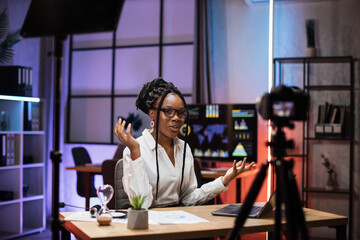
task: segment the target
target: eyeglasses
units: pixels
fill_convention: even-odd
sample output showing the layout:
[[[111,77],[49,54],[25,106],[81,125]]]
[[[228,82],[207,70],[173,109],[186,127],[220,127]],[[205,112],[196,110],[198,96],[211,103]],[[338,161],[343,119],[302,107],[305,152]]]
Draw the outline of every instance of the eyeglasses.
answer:
[[[165,107],[167,108],[162,108],[158,109],[163,112],[164,112],[165,116],[171,118],[175,116],[175,114],[177,114],[179,118],[186,118],[186,117],[188,113],[187,109],[185,108],[184,108],[177,110],[170,107]]]

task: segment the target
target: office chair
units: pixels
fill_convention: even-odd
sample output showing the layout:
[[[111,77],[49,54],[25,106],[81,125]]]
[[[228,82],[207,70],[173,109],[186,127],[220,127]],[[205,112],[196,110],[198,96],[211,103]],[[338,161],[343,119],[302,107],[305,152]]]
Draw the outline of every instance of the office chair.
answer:
[[[198,188],[202,186],[204,182],[201,172],[201,168],[200,165],[199,160],[194,159],[194,169],[198,185]]]
[[[208,182],[207,180],[202,177],[201,170],[201,164],[200,160],[194,158],[194,169],[198,185],[198,188],[200,188],[203,184]],[[215,204],[215,198],[214,198],[203,204],[204,205],[211,205]],[[221,200],[219,196],[217,196],[217,201],[221,203]]]
[[[129,200],[129,199],[124,189],[122,181],[123,173],[123,159],[121,159],[117,161],[115,168],[115,205],[116,209],[125,209],[130,207]]]
[[[74,147],[76,148],[72,148],[72,153],[75,164],[75,166],[83,166],[88,163],[92,163],[91,159],[86,149],[82,147]],[[77,192],[79,196],[84,197],[85,197],[85,173],[77,172]],[[94,176],[92,173],[90,176],[90,189],[89,194],[90,192],[90,197],[97,197],[96,189],[94,185]]]
[[[113,157],[113,159],[110,159],[103,161],[102,165],[102,169],[103,183],[111,185],[114,189],[114,195],[107,205],[109,209],[115,209],[115,167],[118,160],[122,158],[123,152],[126,146],[123,144],[119,143],[117,147],[116,151]]]
[[[108,184],[112,186],[114,190],[114,194],[110,201],[108,202],[107,207],[110,209],[115,209],[115,194],[116,196],[115,189],[115,167],[118,161],[117,159],[106,159],[108,160],[104,160],[101,167],[102,169],[103,182],[104,184]]]
[[[114,160],[120,160],[123,156],[123,150],[124,150],[126,146],[124,144],[120,143],[119,143],[117,147],[116,151],[113,157]]]

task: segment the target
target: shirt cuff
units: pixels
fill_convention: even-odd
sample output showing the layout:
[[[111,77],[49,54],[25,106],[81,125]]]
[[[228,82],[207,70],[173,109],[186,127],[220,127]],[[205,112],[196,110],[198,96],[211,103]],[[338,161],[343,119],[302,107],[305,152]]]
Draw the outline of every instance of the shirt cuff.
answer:
[[[219,187],[219,188],[223,188],[223,190],[227,190],[228,189],[228,185],[224,185],[222,181],[222,177],[218,177],[218,178],[214,180],[215,185]]]

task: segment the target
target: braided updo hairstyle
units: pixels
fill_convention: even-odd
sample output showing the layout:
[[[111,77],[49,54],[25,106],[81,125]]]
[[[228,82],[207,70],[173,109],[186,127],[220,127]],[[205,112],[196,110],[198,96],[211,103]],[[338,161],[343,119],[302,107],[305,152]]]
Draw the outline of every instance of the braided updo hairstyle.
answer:
[[[183,102],[185,108],[187,109],[186,101],[180,91],[176,88],[172,82],[166,82],[163,78],[159,77],[152,80],[144,85],[140,92],[136,101],[136,107],[142,111],[146,114],[149,114],[149,109],[157,109],[157,119],[159,119],[160,112],[159,110],[165,98],[168,94],[173,93],[179,96]],[[159,121],[156,121],[156,140],[155,138],[156,143],[155,147],[156,155],[157,181],[156,186],[156,200],[158,197],[159,173],[158,152],[158,131]],[[186,129],[185,134],[184,149],[183,156],[182,177],[180,185],[180,192],[179,197],[181,194],[181,189],[183,181],[184,175],[185,159],[186,153],[187,135],[188,131]],[[160,100],[157,108],[155,108],[155,103]],[[187,129],[188,126],[187,122],[188,118],[187,116],[185,123]]]

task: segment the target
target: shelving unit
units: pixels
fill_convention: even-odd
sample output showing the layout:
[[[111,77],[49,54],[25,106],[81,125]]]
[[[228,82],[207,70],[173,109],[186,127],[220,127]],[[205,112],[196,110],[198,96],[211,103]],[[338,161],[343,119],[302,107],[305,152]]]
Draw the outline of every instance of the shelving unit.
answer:
[[[281,84],[299,87],[310,95],[310,106],[308,112],[308,120],[296,125],[302,127],[302,135],[298,141],[302,145],[293,156],[303,159],[301,165],[302,165],[301,193],[302,200],[305,206],[309,207],[310,195],[316,196],[328,194],[335,196],[341,195],[348,198],[348,215],[349,219],[348,228],[348,239],[352,239],[353,219],[353,177],[354,155],[354,59],[350,56],[339,57],[289,58],[274,58],[274,86]],[[338,105],[344,105],[349,106],[350,111],[347,116],[346,124],[347,130],[344,135],[330,138],[315,136],[315,124],[317,123],[318,111],[318,106],[326,101]],[[327,174],[325,168],[322,164],[319,156],[321,152],[329,152],[337,156],[330,156],[335,164],[335,171],[339,178],[339,187],[333,190],[326,190],[325,184],[321,185],[320,181],[316,181],[319,177],[316,171],[321,171]],[[344,172],[344,165],[348,170],[348,172]],[[336,152],[336,149],[341,149],[342,151]],[[329,197],[326,201],[332,201]]]
[[[7,123],[5,129],[0,128],[0,137],[5,140],[9,136],[13,136],[14,142],[12,143],[7,141],[0,146],[0,158],[9,156],[15,160],[5,160],[0,167],[0,191],[7,191],[13,193],[13,199],[0,200],[0,235],[0,239],[10,239],[36,232],[44,231],[46,226],[45,209],[45,150],[44,148],[45,136],[43,124],[43,114],[44,104],[41,102],[26,102],[21,99],[9,100],[0,97],[0,113],[4,110],[7,114]],[[29,106],[30,103],[33,109],[38,106],[39,112],[32,111],[32,115],[27,115],[25,106]],[[39,124],[31,126],[37,130],[26,130],[25,123],[26,119],[30,120],[31,124]],[[36,98],[26,98],[24,100],[33,101],[40,100]]]

